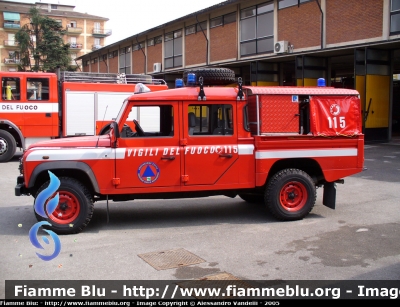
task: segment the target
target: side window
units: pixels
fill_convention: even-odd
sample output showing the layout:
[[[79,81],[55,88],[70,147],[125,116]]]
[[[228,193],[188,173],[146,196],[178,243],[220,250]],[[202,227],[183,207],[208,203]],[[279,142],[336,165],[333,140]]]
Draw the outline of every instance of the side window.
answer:
[[[193,136],[214,135],[224,136],[225,135],[233,135],[233,116],[232,105],[226,104],[210,104],[208,105],[189,105],[188,112],[188,121],[189,125],[188,130],[188,134]]]
[[[20,94],[21,90],[20,89],[20,78],[4,77],[2,79],[2,99],[5,100],[19,100],[21,99]]]
[[[122,131],[121,137],[129,138],[132,137],[169,137],[174,136],[173,117],[174,111],[172,105],[167,105],[157,106],[151,105],[153,106],[145,106],[133,107],[126,121]]]
[[[27,78],[27,90],[26,88],[27,95],[27,99],[30,100],[49,100],[49,79],[47,78]]]

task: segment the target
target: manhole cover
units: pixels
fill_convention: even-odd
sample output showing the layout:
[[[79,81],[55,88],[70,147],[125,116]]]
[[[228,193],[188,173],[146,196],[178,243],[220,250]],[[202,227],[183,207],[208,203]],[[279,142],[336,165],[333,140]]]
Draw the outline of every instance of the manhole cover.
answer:
[[[154,268],[158,270],[162,270],[197,264],[205,262],[203,259],[189,252],[184,249],[177,249],[175,250],[171,250],[147,253],[137,255],[141,258]]]
[[[192,291],[192,296],[198,299],[226,299],[234,297],[238,295],[241,296],[247,296],[247,290],[245,290],[251,286],[244,281],[233,275],[225,272],[219,273],[203,277],[195,280],[184,281],[177,284],[182,288],[197,289],[197,291]],[[208,291],[213,288],[212,292]]]

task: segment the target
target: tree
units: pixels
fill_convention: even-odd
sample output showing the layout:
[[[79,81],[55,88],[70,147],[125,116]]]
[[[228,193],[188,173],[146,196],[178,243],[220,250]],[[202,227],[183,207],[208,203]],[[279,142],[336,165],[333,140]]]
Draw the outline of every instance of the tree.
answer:
[[[54,72],[58,67],[62,70],[71,70],[70,64],[71,62],[71,58],[69,52],[69,44],[64,43],[63,38],[66,33],[61,24],[55,20],[46,16],[40,14],[39,10],[35,7],[32,7],[29,11],[29,15],[30,23],[25,24],[15,35],[15,39],[19,45],[20,49],[20,58],[21,62],[20,66],[20,70],[26,70],[35,71]],[[31,60],[33,57],[33,64]]]

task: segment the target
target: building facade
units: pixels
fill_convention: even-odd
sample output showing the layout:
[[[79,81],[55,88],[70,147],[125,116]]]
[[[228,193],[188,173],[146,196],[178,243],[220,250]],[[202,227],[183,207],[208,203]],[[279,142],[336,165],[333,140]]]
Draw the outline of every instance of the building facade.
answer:
[[[242,77],[244,84],[316,86],[318,78],[325,78],[328,86],[351,88],[358,89],[362,101],[363,129],[367,140],[389,141],[394,134],[400,133],[400,81],[396,80],[400,73],[400,0],[366,0],[360,1],[338,0],[229,0],[134,35],[115,43],[81,56],[83,71],[96,72],[150,74],[157,78],[163,78],[173,87],[175,78],[181,78],[185,69],[200,67],[223,67],[233,69],[237,77]]]
[[[100,49],[105,46],[105,38],[111,34],[111,30],[105,28],[105,23],[109,19],[74,11],[74,6],[36,2],[35,4],[6,1],[0,1],[0,58],[1,56],[0,67],[0,71],[16,71],[19,61],[18,45],[14,38],[16,33],[21,27],[29,22],[29,11],[32,6],[36,6],[41,14],[59,21],[67,30],[64,43],[70,43],[70,52],[72,61],[71,65],[75,65],[81,68],[81,62],[74,60],[81,56],[94,50]]]

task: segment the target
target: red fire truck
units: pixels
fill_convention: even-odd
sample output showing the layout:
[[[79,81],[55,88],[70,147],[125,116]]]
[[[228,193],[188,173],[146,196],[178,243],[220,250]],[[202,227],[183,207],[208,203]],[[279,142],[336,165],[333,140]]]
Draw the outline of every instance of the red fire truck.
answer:
[[[14,156],[17,148],[25,149],[31,144],[43,140],[55,138],[83,135],[96,135],[104,125],[117,115],[123,100],[134,92],[134,86],[139,82],[149,85],[154,90],[168,88],[163,80],[153,80],[149,75],[102,74],[73,72],[47,73],[21,72],[0,72],[1,86],[0,111],[0,162],[7,162]]]
[[[307,216],[315,204],[317,187],[323,187],[323,205],[335,209],[336,202],[336,183],[345,183],[343,178],[362,171],[364,162],[364,136],[361,129],[361,112],[359,92],[348,89],[337,89],[323,86],[313,87],[273,87],[243,86],[239,78],[237,86],[211,86],[214,81],[221,81],[220,77],[213,72],[217,69],[201,69],[194,73],[187,73],[175,88],[155,92],[141,85],[136,93],[125,100],[118,115],[101,135],[60,139],[32,144],[23,155],[14,195],[31,195],[35,198],[50,185],[49,174],[53,174],[60,180],[58,206],[46,220],[53,226],[49,228],[60,234],[81,232],[91,219],[96,201],[114,201],[124,201],[138,199],[161,199],[203,197],[217,195],[240,198],[249,203],[264,202],[271,214],[280,220],[289,221],[302,219]],[[137,108],[142,111],[150,107],[158,119],[151,130],[144,129],[136,119],[130,119]],[[38,221],[45,219],[37,214]],[[128,125],[134,123],[134,130]]]

